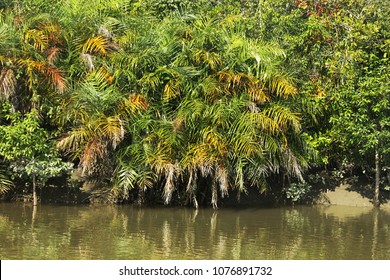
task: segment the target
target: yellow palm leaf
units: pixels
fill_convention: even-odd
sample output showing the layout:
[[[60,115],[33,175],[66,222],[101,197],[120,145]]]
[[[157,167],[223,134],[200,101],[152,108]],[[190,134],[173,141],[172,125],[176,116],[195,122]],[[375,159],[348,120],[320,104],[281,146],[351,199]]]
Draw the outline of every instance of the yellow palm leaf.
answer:
[[[114,150],[120,142],[124,139],[125,133],[124,122],[117,116],[104,117],[98,118],[97,123],[102,134],[102,138],[108,139],[112,146]]]
[[[19,59],[18,64],[22,66],[26,71],[29,88],[32,90],[35,78],[34,77],[34,73],[39,72],[44,75],[45,78],[51,82],[51,84],[61,92],[63,92],[66,86],[65,79],[63,76],[61,71],[57,68],[51,65],[47,65],[46,63],[39,62],[28,58],[29,59]]]
[[[149,106],[149,104],[146,98],[139,94],[132,94],[127,98],[129,99],[124,99],[120,101],[120,103],[118,107],[119,111],[119,115],[128,116],[132,115],[139,112],[147,110]]]
[[[102,55],[106,55],[109,48],[109,43],[108,39],[102,36],[94,36],[96,37],[88,38],[87,41],[83,44],[82,51],[84,53],[98,53]]]
[[[170,79],[166,85],[165,85],[163,93],[163,98],[168,101],[173,98],[174,98],[179,95],[180,95],[181,92],[180,81],[177,80],[173,78],[174,79]]]
[[[32,30],[28,30],[25,35],[25,42],[27,43],[31,43],[35,49],[40,51],[42,52],[48,48],[49,42],[48,38],[44,31],[43,30],[31,29]]]
[[[270,97],[267,93],[263,86],[259,83],[253,83],[252,85],[251,83],[248,89],[248,92],[250,100],[255,102],[258,103],[263,104],[266,102],[270,101]]]

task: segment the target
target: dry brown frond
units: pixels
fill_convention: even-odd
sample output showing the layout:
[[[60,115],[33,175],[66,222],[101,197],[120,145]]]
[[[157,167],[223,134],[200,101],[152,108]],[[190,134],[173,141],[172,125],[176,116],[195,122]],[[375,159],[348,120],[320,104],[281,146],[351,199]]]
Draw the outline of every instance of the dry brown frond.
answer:
[[[95,69],[93,61],[93,56],[87,53],[81,53],[80,57],[83,62],[84,62],[87,67],[88,71],[93,71]]]
[[[141,109],[146,110],[149,106],[149,104],[147,100],[142,95],[138,94],[139,95],[130,95],[129,98],[128,98],[131,103],[131,106],[135,108],[143,108]]]
[[[20,59],[16,62],[20,65],[25,69],[28,79],[29,88],[32,89],[34,82],[34,72],[40,72],[46,79],[50,81],[53,86],[60,92],[64,92],[66,84],[65,83],[65,79],[63,76],[61,71],[57,68],[53,66],[33,60],[28,58],[29,59]]]
[[[197,176],[196,169],[189,168],[189,177],[186,191],[189,193],[190,197],[190,198],[193,202],[196,209],[198,208],[198,203],[196,197],[196,193],[195,195],[197,184],[196,186]]]
[[[46,36],[47,36],[49,44],[54,45],[61,45],[62,43],[61,33],[61,28],[59,24],[55,22],[51,21],[43,21],[39,24],[38,29],[44,31]]]
[[[54,47],[47,50],[47,60],[49,64],[53,64],[57,59],[58,58],[58,54],[61,49],[57,47]]]
[[[173,131],[176,132],[180,131],[183,126],[184,122],[184,118],[182,117],[178,117],[174,119],[172,123],[173,127]]]
[[[107,149],[100,137],[94,137],[89,140],[84,149],[83,154],[80,160],[80,164],[82,168],[83,172],[83,174],[88,174],[90,170],[91,167],[96,163],[98,158],[103,159],[107,153]]]
[[[174,165],[172,165],[172,164],[165,168],[165,172],[166,182],[164,186],[164,200],[165,204],[169,204],[169,203],[171,200],[173,191],[175,190],[174,179],[175,169],[176,169]]]
[[[53,66],[46,66],[45,73],[50,80],[60,93],[63,93],[66,87],[65,79],[61,71],[57,68]]]
[[[12,69],[2,69],[0,72],[0,99],[4,97],[7,99],[11,97],[15,92],[16,83],[16,79],[14,73]]]
[[[228,175],[226,170],[224,166],[220,165],[217,165],[215,169],[215,179],[219,184],[222,196],[223,197],[228,194],[228,189],[229,185],[228,180]]]

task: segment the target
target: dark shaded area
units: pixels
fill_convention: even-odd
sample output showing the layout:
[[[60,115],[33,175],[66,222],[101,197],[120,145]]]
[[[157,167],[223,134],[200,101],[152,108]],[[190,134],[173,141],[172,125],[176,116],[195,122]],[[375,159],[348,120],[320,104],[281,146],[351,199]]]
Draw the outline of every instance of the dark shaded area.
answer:
[[[374,187],[372,182],[371,184],[368,182],[363,183],[359,182],[361,183],[353,184],[345,190],[352,191],[359,193],[362,197],[370,199],[371,202],[374,196]],[[381,204],[387,203],[390,199],[390,191],[384,189],[384,188],[380,188],[380,193],[379,200]]]

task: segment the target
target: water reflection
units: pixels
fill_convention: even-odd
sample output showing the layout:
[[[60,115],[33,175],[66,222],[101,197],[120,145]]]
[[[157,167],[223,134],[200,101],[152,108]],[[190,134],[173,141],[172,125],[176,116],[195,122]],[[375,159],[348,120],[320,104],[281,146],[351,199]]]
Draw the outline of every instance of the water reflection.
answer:
[[[222,209],[215,211],[207,209],[201,210],[161,208],[140,208],[128,206],[54,206],[42,205],[35,209],[27,205],[12,203],[1,203],[0,208],[0,259],[7,259],[390,259],[390,212],[368,208],[334,206],[328,207],[302,207],[275,209]]]

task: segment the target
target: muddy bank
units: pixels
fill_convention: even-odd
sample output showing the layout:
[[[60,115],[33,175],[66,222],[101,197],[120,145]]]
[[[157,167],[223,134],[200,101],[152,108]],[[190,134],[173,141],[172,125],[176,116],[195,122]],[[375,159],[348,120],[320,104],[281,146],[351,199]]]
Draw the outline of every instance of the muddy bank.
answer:
[[[372,201],[369,197],[365,196],[365,194],[348,184],[343,184],[333,190],[330,190],[322,194],[322,198],[319,202],[320,204],[333,205],[352,206],[369,207],[373,207]],[[381,207],[390,209],[390,201],[386,200],[382,202]]]

